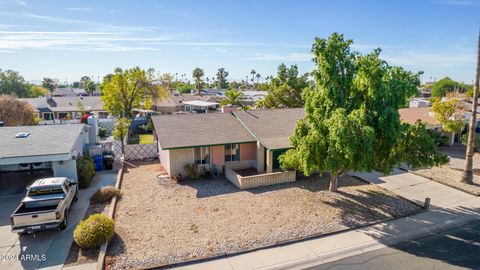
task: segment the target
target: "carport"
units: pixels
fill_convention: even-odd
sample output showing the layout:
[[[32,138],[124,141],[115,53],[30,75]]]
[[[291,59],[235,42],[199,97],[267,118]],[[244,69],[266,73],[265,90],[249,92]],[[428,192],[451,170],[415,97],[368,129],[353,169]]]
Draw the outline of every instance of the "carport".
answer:
[[[20,177],[26,173],[32,175],[38,174],[43,175],[63,176],[77,181],[76,158],[84,153],[89,141],[89,134],[90,127],[82,124],[75,124],[73,125],[52,125],[30,126],[8,127],[0,127],[0,179],[4,184],[15,180],[11,177]]]

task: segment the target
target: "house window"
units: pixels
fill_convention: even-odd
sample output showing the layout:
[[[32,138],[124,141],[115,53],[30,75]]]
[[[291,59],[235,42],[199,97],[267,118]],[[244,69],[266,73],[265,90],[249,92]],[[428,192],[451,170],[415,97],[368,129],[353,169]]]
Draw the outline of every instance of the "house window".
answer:
[[[210,164],[210,154],[209,147],[196,147],[194,151],[194,154],[195,164]]]
[[[185,111],[187,112],[191,112],[192,109],[190,105],[185,105]]]
[[[108,118],[108,112],[98,112],[98,118],[100,119],[104,119]]]
[[[225,146],[225,161],[239,161],[240,159],[240,149],[239,144],[228,144],[226,145]]]
[[[53,120],[53,113],[43,113],[43,119],[46,120]]]
[[[59,114],[58,112],[59,119],[68,119],[69,113],[67,112],[60,112]]]

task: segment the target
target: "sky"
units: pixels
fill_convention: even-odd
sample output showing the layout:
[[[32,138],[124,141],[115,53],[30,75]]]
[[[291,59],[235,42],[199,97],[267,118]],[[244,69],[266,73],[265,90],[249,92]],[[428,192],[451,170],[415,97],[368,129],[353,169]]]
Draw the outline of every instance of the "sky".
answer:
[[[471,84],[475,75],[476,45],[480,24],[480,0],[404,0],[400,1],[346,0],[327,1],[315,0],[255,0],[201,0],[134,0],[129,1],[83,0],[60,1],[42,0],[0,0],[0,69],[14,69],[30,81],[40,80],[45,77],[57,78],[62,82],[78,81],[80,77],[86,75],[98,80],[118,67],[125,68],[135,67],[152,68],[161,73],[186,74],[189,78],[195,66],[204,69],[207,77],[213,78],[218,68],[223,67],[230,73],[230,80],[242,80],[254,69],[264,77],[275,74],[279,64],[298,65],[300,72],[310,72],[314,67],[310,50],[315,37],[327,38],[333,32],[343,33],[345,37],[354,41],[353,48],[365,54],[378,47],[382,49],[382,57],[391,65],[401,66],[414,72],[423,71],[422,82],[448,77]]]

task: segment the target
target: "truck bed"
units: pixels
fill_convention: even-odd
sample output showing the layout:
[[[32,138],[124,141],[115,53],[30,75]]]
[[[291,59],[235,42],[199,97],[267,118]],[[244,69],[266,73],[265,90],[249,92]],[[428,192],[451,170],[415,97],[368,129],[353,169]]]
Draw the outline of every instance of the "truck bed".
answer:
[[[35,212],[54,211],[58,207],[58,203],[57,205],[44,206],[40,207],[27,208],[24,202],[22,204],[14,214],[14,215],[21,214],[27,214]]]

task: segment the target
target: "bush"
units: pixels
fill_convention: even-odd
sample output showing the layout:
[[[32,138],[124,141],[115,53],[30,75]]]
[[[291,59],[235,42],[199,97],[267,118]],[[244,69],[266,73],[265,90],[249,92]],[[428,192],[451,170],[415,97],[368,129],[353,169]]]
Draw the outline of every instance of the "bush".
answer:
[[[92,248],[99,247],[106,242],[112,238],[115,232],[114,227],[114,220],[103,214],[93,214],[88,218],[80,222],[75,229],[74,234],[74,239],[77,245],[81,248]]]
[[[91,198],[90,201],[93,203],[106,203],[110,201],[114,196],[121,196],[121,192],[119,189],[112,186],[101,187]]]
[[[184,170],[186,171],[187,175],[188,178],[194,180],[198,179],[199,177],[198,169],[196,164],[188,164],[184,166]]]
[[[93,161],[90,157],[86,156],[82,156],[77,159],[77,171],[79,187],[82,188],[87,188],[90,184],[92,180],[95,173],[95,166]]]
[[[479,134],[475,134],[474,146],[474,150],[477,151],[480,144],[480,136]],[[468,133],[464,134],[461,138],[461,141],[463,145],[467,146],[468,138]]]
[[[102,138],[106,136],[106,129],[101,127],[99,129],[99,135],[98,133],[99,137],[100,137]]]
[[[429,135],[430,135],[434,142],[436,146],[442,146],[447,145],[448,141],[449,138],[441,133],[441,132],[434,131],[432,130],[428,130]]]

